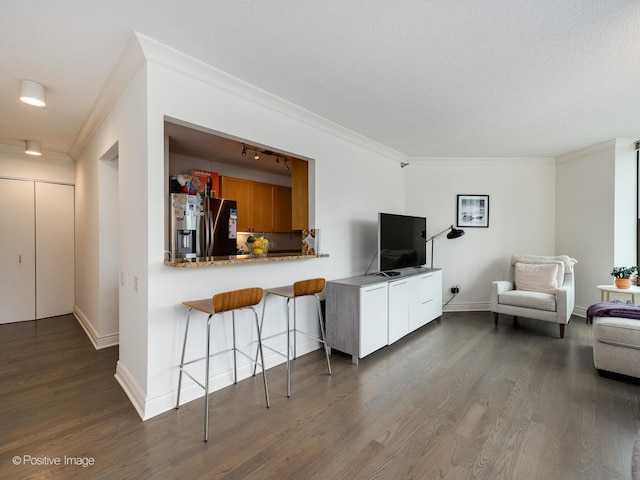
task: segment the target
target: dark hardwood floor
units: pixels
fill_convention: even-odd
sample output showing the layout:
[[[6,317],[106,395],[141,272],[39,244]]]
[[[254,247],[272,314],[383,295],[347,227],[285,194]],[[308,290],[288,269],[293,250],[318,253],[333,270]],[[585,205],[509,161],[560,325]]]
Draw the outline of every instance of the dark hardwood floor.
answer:
[[[203,403],[200,399],[142,423],[114,377],[118,348],[95,351],[73,316],[0,326],[0,479],[80,478],[241,479],[618,479],[630,478],[631,445],[640,425],[640,387],[636,382],[600,377],[593,366],[591,327],[575,316],[562,339],[558,339],[558,326],[521,318],[516,328],[508,317],[502,317],[496,330],[490,312],[452,313],[361,361],[359,366],[352,365],[349,357],[334,352],[332,358],[333,376],[327,376],[324,356],[320,350],[295,360],[291,398],[287,399],[284,364],[268,371],[272,408],[265,409],[260,375],[210,395],[210,441],[202,442]],[[94,463],[86,466],[63,463]]]

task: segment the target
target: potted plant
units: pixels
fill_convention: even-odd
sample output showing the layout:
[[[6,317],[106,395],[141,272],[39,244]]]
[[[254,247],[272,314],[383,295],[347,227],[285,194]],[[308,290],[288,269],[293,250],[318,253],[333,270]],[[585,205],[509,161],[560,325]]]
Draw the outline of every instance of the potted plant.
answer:
[[[614,267],[611,274],[615,279],[615,284],[617,288],[623,289],[630,288],[631,284],[630,276],[637,273],[638,266],[631,266],[629,267]]]

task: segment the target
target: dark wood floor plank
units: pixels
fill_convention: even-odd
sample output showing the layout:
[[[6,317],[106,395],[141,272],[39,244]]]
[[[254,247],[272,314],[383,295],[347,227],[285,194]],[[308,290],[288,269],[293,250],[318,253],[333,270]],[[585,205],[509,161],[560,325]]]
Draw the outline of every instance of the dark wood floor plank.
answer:
[[[349,356],[334,352],[332,359],[333,374],[329,377],[321,350],[304,356],[293,362],[292,398],[286,398],[286,372],[283,364],[268,370],[272,408],[265,408],[260,375],[210,394],[210,442],[202,443],[203,399],[199,399],[142,423],[114,377],[118,348],[96,351],[72,316],[0,326],[0,478],[185,479],[434,479],[630,479],[631,445],[640,426],[640,385],[627,379],[601,377],[593,367],[591,326],[576,318],[567,328],[564,340],[557,337],[557,325],[521,318],[516,327],[505,317],[496,329],[489,312],[451,313],[353,365]],[[94,458],[95,464],[89,467],[62,465],[12,465],[13,456],[46,458],[73,456]]]

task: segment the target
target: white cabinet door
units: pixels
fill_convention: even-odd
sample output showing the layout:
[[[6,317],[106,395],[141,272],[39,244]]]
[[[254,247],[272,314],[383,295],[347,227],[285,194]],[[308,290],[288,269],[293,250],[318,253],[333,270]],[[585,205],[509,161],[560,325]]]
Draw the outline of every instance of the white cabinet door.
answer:
[[[360,312],[359,353],[358,357],[362,358],[382,347],[387,345],[387,307],[388,303],[387,290],[387,283],[360,288]]]
[[[391,344],[406,335],[409,331],[409,285],[410,279],[397,280],[389,283],[388,300],[388,344]]]
[[[410,279],[409,290],[409,331],[412,331],[441,316],[442,312],[442,292],[441,271],[436,271],[419,275]]]
[[[72,313],[75,299],[74,276],[74,187],[69,185],[36,183],[35,187],[36,195],[36,313],[38,319]]]
[[[35,319],[35,258],[34,183],[14,180],[0,179],[0,225],[2,225],[2,234],[0,234],[0,324],[20,321],[31,320]]]

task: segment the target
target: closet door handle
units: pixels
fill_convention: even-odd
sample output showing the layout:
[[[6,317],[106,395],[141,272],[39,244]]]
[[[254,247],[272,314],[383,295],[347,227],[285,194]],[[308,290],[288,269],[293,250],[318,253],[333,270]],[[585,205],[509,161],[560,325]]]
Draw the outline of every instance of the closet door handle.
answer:
[[[19,264],[23,263],[22,262],[22,257],[23,256],[19,255]]]

